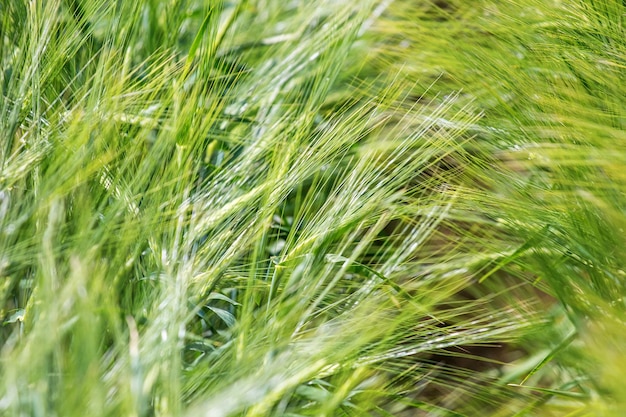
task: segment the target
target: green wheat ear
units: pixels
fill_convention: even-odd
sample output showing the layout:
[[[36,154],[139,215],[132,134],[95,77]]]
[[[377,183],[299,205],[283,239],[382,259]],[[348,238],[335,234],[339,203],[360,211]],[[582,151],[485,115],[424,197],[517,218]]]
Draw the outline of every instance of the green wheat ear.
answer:
[[[415,0],[300,0],[158,1],[14,0],[0,5],[0,412],[9,416],[409,416],[537,416],[578,415],[620,416],[623,410],[624,220],[625,44],[622,1],[480,0],[476,2]]]

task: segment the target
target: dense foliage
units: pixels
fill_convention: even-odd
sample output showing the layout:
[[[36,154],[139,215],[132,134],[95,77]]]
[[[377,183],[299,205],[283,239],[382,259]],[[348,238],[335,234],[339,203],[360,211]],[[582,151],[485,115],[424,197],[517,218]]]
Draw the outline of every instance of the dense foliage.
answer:
[[[621,416],[626,408],[626,302],[626,213],[626,6],[622,0],[291,0],[2,0],[0,10],[0,414],[10,416],[479,416]]]

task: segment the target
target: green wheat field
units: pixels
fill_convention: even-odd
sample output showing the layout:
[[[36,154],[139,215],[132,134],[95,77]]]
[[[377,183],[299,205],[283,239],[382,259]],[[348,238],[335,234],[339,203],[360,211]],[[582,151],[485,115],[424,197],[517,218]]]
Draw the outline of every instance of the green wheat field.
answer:
[[[15,417],[302,417],[506,417],[511,416],[620,417],[626,413],[626,1],[615,0],[0,0],[0,415]]]

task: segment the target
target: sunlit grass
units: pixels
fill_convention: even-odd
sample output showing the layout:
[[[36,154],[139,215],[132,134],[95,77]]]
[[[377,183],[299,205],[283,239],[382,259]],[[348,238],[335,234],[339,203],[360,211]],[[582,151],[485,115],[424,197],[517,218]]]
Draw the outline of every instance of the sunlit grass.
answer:
[[[624,71],[623,3],[615,1],[562,3],[543,0],[517,2],[339,1],[122,1],[12,1],[0,7],[0,136],[0,279],[1,355],[0,410],[7,415],[259,416],[464,415],[620,415],[623,288],[623,209]]]

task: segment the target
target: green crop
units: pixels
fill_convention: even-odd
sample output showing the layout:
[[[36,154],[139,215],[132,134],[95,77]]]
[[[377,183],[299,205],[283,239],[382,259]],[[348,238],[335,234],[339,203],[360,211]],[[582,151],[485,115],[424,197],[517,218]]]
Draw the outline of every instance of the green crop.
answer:
[[[626,7],[621,0],[445,0],[320,0],[316,1],[232,0],[5,0],[0,5],[0,412],[1,416],[477,416],[620,416],[626,408],[624,344],[626,156]]]

